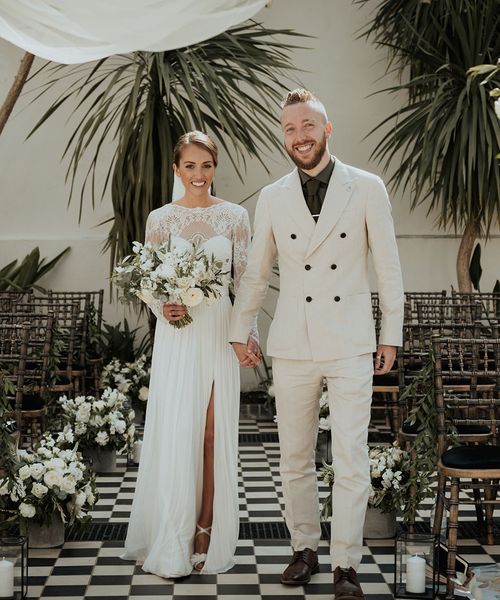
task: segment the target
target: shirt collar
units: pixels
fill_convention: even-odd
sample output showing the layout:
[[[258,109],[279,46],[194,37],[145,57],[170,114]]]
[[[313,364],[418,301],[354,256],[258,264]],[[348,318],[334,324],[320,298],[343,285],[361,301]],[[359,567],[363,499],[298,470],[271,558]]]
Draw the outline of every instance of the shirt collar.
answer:
[[[334,169],[335,163],[334,158],[330,156],[330,161],[322,171],[313,177],[303,171],[299,167],[298,171],[301,181],[302,187],[309,179],[315,179],[327,185],[328,185]]]

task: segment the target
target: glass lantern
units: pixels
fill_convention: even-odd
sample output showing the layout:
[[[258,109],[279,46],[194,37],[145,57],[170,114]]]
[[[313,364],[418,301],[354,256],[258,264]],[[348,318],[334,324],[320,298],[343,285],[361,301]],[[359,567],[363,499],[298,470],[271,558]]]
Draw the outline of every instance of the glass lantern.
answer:
[[[0,599],[19,600],[26,598],[28,587],[28,548],[27,537],[0,537]]]
[[[397,535],[395,547],[395,566],[394,598],[434,599],[438,591],[439,564],[438,566],[439,554],[438,547],[439,537],[435,535],[402,532]]]

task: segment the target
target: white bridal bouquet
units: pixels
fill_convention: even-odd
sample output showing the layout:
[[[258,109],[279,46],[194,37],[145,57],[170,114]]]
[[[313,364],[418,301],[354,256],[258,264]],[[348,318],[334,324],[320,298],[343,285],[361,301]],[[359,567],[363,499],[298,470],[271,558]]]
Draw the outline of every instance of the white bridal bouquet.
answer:
[[[18,450],[15,473],[13,477],[0,480],[0,512],[10,516],[7,521],[15,520],[19,516],[43,524],[50,524],[53,513],[59,513],[64,523],[71,524],[76,521],[85,522],[89,520],[88,510],[94,505],[98,497],[95,478],[82,461],[78,452],[73,431],[68,425],[63,431],[55,434],[45,433],[34,450]]]
[[[229,274],[224,268],[223,262],[207,254],[197,246],[187,248],[176,247],[170,237],[167,242],[155,248],[149,243],[133,242],[133,254],[126,257],[115,268],[111,279],[122,291],[121,300],[128,301],[137,296],[147,303],[157,300],[167,303],[182,304],[189,308],[197,305],[204,301],[210,303],[220,296],[220,292]],[[173,327],[181,328],[192,322],[192,317],[188,314],[180,320],[169,322]]]
[[[117,390],[108,387],[103,392],[100,399],[90,396],[79,396],[73,399],[68,399],[65,395],[59,398],[63,413],[63,417],[73,429],[75,438],[79,443],[80,448],[90,449],[97,448],[116,449],[118,454],[126,453],[132,451],[135,438],[134,411],[125,408],[127,401],[126,396]]]

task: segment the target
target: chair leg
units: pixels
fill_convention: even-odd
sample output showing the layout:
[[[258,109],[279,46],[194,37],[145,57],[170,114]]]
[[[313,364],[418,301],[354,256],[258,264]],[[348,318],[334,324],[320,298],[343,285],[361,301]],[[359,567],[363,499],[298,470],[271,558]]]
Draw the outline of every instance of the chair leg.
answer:
[[[415,485],[411,485],[409,490],[411,507],[410,516],[408,522],[408,532],[412,535],[415,531],[416,512],[415,499],[416,493],[416,489]],[[410,477],[415,481],[415,472],[414,467],[417,463],[417,457],[416,452],[412,446],[410,452]]]
[[[392,421],[392,433],[396,436],[399,430],[400,425],[399,422],[399,417],[398,396],[398,392],[394,392],[390,394],[391,399]]]
[[[447,583],[446,600],[452,600],[454,597],[454,584],[452,580],[456,575],[457,533],[458,535],[458,516],[459,494],[459,478],[451,478],[450,493],[450,505],[448,527],[448,553],[447,576]]]
[[[485,504],[486,522],[486,541],[487,545],[494,545],[493,520],[494,504],[489,504]],[[492,486],[493,482],[489,480],[484,481],[485,486],[484,490],[485,500],[488,501],[494,501],[494,492]]]
[[[446,479],[441,473],[438,473],[437,499],[436,503],[432,533],[435,535],[439,535],[441,530],[442,523],[444,512],[445,495]]]
[[[480,490],[479,488],[473,488],[473,493],[475,505],[476,516],[479,527],[481,529],[483,528],[485,523],[484,519],[484,515],[482,505]]]

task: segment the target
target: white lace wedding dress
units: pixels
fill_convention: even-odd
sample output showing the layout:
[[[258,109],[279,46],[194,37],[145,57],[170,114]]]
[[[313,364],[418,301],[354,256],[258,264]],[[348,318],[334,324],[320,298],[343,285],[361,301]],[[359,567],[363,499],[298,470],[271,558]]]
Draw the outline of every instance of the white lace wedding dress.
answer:
[[[239,527],[237,481],[238,425],[240,387],[238,362],[228,341],[228,330],[231,304],[227,288],[220,299],[210,306],[203,303],[189,310],[194,321],[183,329],[176,329],[163,318],[160,301],[150,306],[158,318],[156,327],[143,447],[123,558],[143,561],[143,570],[168,578],[184,576],[192,572],[191,558],[196,525],[201,506],[203,475],[203,452],[206,414],[213,384],[215,421],[214,478],[215,490],[210,544],[202,573],[220,573],[232,568]],[[188,208],[170,203],[150,213],[146,230],[146,240],[157,246],[171,235],[176,244],[201,244],[206,251],[232,263],[235,289],[245,268],[250,237],[248,214],[244,208],[229,202],[222,202],[206,208]]]

